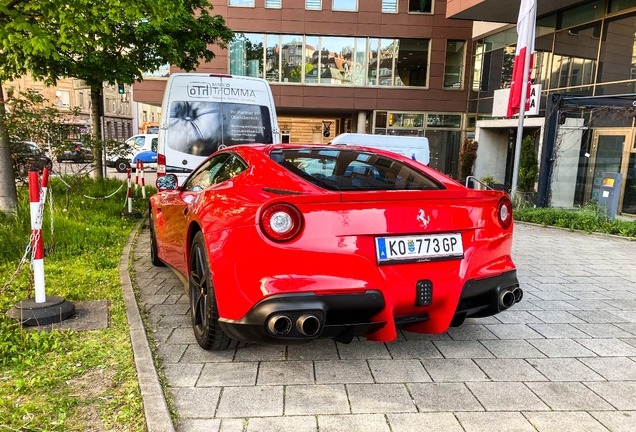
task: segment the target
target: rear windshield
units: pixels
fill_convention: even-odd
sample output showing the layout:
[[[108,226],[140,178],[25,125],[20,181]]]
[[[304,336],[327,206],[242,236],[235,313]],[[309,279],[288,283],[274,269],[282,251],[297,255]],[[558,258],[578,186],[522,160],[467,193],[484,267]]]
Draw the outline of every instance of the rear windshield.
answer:
[[[280,149],[272,151],[270,157],[276,162],[298,176],[324,189],[340,191],[413,190],[432,190],[443,189],[445,187],[423,173],[399,161],[369,152],[349,149],[334,149],[321,147],[314,149]]]
[[[217,151],[221,145],[228,146],[252,143],[272,144],[273,140],[269,109],[265,106],[235,103],[209,102],[192,102],[176,101],[171,104],[169,123],[167,131],[167,146],[173,150],[197,156],[208,156]]]

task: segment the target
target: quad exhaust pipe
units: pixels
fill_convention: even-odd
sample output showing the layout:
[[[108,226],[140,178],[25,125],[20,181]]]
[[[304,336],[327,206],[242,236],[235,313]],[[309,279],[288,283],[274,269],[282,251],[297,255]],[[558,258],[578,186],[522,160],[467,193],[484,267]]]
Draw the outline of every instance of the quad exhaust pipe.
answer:
[[[268,322],[268,328],[271,333],[277,335],[282,336],[286,335],[290,333],[292,329],[292,322],[290,318],[284,315],[275,315],[270,318]]]
[[[502,310],[508,309],[523,298],[523,292],[518,286],[513,289],[506,289],[501,291],[499,295],[499,309]]]
[[[304,314],[296,322],[296,327],[299,332],[303,335],[308,337],[312,337],[317,335],[320,330],[320,321],[316,316],[308,314]]]
[[[315,315],[309,314],[303,314],[296,320],[295,325],[296,329],[302,336],[309,337],[314,337],[318,335],[321,329],[321,322]],[[292,332],[293,326],[292,319],[286,315],[278,314],[279,315],[274,315],[268,320],[267,325],[269,332],[277,336],[287,336]]]

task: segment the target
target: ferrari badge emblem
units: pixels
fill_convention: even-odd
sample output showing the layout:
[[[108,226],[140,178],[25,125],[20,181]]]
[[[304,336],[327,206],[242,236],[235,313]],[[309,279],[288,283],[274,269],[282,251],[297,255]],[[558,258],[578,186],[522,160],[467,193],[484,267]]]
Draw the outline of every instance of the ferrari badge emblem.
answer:
[[[423,228],[427,228],[428,225],[430,221],[430,217],[426,215],[424,210],[422,209],[420,209],[418,215],[416,219],[419,221]]]

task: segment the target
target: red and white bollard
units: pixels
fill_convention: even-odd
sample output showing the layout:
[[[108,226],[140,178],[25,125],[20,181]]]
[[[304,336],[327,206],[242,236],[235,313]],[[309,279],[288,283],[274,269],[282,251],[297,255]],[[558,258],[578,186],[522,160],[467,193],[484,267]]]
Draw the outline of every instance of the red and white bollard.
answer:
[[[44,204],[41,197],[39,174],[37,170],[31,170],[28,174],[29,185],[30,211],[32,238],[33,262],[32,260],[35,289],[35,303],[42,303],[46,302],[44,274],[44,264],[43,262],[44,254],[42,234],[42,224]],[[46,178],[43,178],[43,187],[48,181],[48,170],[45,170]]]
[[[142,194],[142,198],[145,199],[146,199],[145,183],[144,172],[144,165],[143,161],[139,161],[140,169],[141,184]]]
[[[138,189],[139,187],[138,178],[139,180],[140,164],[141,160],[137,160],[135,163],[135,185],[135,189]]]
[[[133,213],[132,212],[132,194],[131,173],[131,168],[127,168],[127,209],[129,214]]]
[[[34,283],[35,299],[30,298],[19,302],[7,312],[7,316],[20,321],[21,325],[32,326],[39,326],[60,322],[74,314],[75,306],[61,297],[55,296],[46,296],[44,280],[44,253],[42,233],[42,225],[44,206],[48,184],[49,171],[44,168],[42,182],[42,191],[40,191],[39,174],[38,170],[32,168],[28,175],[32,234],[31,243],[33,254],[32,264]]]

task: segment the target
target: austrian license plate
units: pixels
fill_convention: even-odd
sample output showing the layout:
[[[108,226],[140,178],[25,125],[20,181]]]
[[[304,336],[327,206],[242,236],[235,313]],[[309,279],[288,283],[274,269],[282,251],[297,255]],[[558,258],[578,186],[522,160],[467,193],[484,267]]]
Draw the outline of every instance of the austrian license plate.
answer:
[[[458,258],[463,258],[464,252],[461,233],[448,233],[446,234],[437,234],[405,236],[376,237],[375,242],[378,263],[383,263],[397,261],[424,261],[437,259]]]

